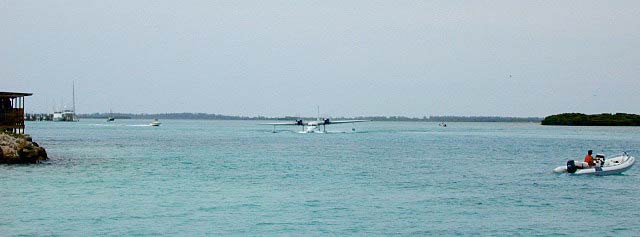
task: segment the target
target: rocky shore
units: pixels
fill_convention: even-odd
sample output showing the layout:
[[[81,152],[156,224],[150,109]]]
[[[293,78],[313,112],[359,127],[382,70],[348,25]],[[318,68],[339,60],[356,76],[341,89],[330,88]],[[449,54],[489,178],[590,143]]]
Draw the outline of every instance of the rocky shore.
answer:
[[[47,154],[44,148],[40,147],[37,143],[32,141],[32,138],[28,135],[24,135],[4,133],[0,133],[0,164],[27,164],[38,163],[48,159]]]

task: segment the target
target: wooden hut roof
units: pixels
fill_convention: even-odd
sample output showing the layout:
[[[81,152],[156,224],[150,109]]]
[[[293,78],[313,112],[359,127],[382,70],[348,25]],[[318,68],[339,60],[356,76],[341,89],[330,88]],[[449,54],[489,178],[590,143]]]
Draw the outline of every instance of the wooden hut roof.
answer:
[[[31,96],[32,94],[33,93],[29,93],[11,92],[0,92],[0,98],[16,98],[20,97]]]

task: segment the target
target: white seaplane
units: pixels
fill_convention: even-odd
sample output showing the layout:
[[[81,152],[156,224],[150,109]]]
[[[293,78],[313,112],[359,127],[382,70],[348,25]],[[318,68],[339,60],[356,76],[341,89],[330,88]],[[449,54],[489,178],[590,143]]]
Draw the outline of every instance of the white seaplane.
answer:
[[[290,122],[263,123],[262,125],[273,125],[273,133],[276,133],[276,126],[301,126],[303,130],[299,133],[326,133],[326,126],[334,124],[343,124],[350,123],[352,124],[360,122],[368,122],[371,120],[336,120],[336,121],[326,118],[321,119],[318,111],[318,115],[315,121],[304,122],[302,119]],[[352,127],[352,131],[355,131],[355,127]],[[323,126],[321,131],[320,126]]]

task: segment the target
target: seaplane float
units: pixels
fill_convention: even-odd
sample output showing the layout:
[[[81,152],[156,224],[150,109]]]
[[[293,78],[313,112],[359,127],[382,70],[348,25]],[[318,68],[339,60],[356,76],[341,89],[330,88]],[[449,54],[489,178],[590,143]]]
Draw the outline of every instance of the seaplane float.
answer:
[[[597,154],[594,160],[595,166],[589,166],[589,164],[585,162],[572,160],[568,160],[566,166],[560,166],[554,169],[554,173],[565,173],[581,175],[585,174],[596,175],[604,175],[619,174],[631,168],[635,162],[635,157],[628,155],[626,152],[621,155],[616,156],[612,158],[605,159],[605,156],[602,154]]]

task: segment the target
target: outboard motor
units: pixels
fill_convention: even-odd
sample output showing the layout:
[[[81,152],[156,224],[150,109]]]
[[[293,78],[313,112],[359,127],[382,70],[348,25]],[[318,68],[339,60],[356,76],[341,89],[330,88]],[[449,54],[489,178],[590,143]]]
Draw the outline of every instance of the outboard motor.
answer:
[[[330,119],[326,118],[328,119],[324,119],[324,124],[327,125],[325,124],[330,124]]]
[[[296,125],[300,126],[304,126],[303,120],[296,120]]]
[[[573,160],[568,160],[567,163],[567,172],[570,173],[575,173],[577,170],[577,166],[576,168],[575,161]]]

